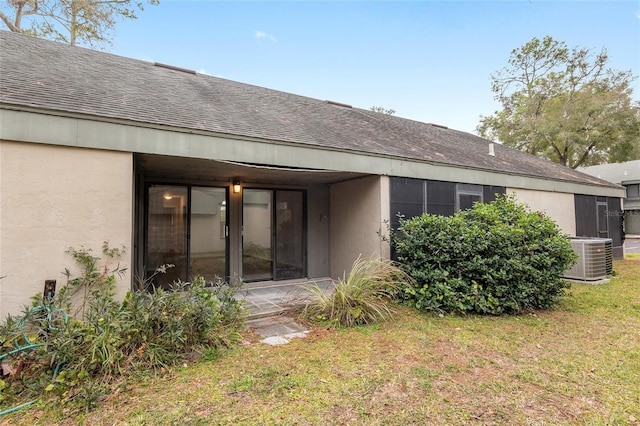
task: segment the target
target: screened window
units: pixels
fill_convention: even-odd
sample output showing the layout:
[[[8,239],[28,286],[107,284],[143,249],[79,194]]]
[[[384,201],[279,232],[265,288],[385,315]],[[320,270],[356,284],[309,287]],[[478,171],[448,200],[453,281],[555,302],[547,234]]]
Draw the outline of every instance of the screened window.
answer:
[[[398,226],[398,212],[408,218],[418,216],[425,212],[425,183],[423,180],[407,178],[394,178],[390,180],[391,202],[391,225],[394,227]]]
[[[627,185],[627,198],[640,198],[640,184],[629,184],[631,185]]]
[[[505,187],[469,184],[458,184],[453,182],[416,179],[410,178],[390,177],[390,202],[391,212],[390,223],[392,228],[396,229],[400,225],[397,217],[398,213],[409,219],[425,213],[444,216],[453,216],[457,210],[463,210],[471,208],[475,202],[490,202],[495,200],[496,194],[503,194],[507,191]],[[391,251],[392,258],[396,258],[395,250],[392,245]]]
[[[483,185],[463,184],[457,184],[456,193],[457,196],[456,201],[456,211],[471,209],[474,203],[479,202],[483,202]]]
[[[455,198],[456,184],[451,182],[437,181],[427,181],[427,213],[432,214],[446,216],[452,216],[455,212]]]
[[[395,228],[398,224],[397,214],[399,213],[408,218],[416,217],[424,213],[447,216],[453,215],[456,211],[470,209],[475,202],[490,202],[496,199],[496,194],[504,194],[507,190],[503,187],[472,184],[466,184],[443,181],[437,181],[408,178],[392,177],[390,181],[391,226]]]

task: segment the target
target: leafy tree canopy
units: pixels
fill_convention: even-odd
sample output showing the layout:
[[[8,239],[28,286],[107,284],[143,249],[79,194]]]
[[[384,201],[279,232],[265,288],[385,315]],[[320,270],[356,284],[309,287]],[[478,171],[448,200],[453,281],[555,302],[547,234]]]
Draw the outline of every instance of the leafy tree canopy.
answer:
[[[82,44],[92,47],[101,47],[110,43],[117,19],[137,19],[136,11],[143,11],[143,5],[142,1],[128,0],[0,0],[0,20],[10,31],[19,32],[66,43],[71,45]],[[156,5],[160,0],[148,0],[149,4]]]
[[[369,109],[374,112],[381,113],[387,115],[391,115],[395,114],[396,111],[393,109],[387,109],[383,107],[377,106],[373,106],[369,108]]]
[[[640,104],[632,100],[634,75],[629,71],[619,71],[611,69],[607,66],[609,58],[605,48],[598,52],[578,47],[570,48],[564,43],[547,36],[542,39],[534,38],[523,46],[512,51],[506,67],[491,75],[492,87],[495,97],[502,105],[502,109],[487,117],[482,117],[477,129],[481,136],[573,168],[596,164],[626,161],[640,158]]]

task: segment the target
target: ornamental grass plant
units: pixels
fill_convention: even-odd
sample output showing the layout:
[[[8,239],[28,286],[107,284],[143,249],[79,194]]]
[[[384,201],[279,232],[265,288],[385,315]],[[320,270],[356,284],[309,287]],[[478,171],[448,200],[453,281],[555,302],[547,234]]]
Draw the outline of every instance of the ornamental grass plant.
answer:
[[[369,324],[390,319],[394,316],[395,310],[391,304],[393,295],[400,284],[411,279],[397,266],[392,261],[359,256],[354,263],[348,276],[338,279],[332,292],[327,293],[316,284],[306,287],[312,293],[313,301],[305,306],[301,316],[311,321],[327,322],[333,328]]]

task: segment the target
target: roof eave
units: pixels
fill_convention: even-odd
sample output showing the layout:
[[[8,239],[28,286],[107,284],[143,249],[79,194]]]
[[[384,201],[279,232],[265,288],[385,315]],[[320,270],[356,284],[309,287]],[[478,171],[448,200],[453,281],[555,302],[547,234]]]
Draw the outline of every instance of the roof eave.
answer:
[[[269,146],[309,150],[348,155],[353,159],[341,168],[336,165],[336,170],[344,171],[348,168],[354,166],[353,158],[364,158],[385,160],[389,167],[379,168],[377,174],[406,177],[433,178],[429,173],[421,173],[415,169],[430,169],[423,166],[427,165],[432,168],[468,171],[470,175],[493,174],[498,176],[494,185],[504,181],[504,175],[520,179],[531,179],[553,183],[557,182],[572,185],[590,186],[595,188],[608,189],[624,192],[624,187],[604,181],[600,184],[562,179],[546,178],[539,176],[466,166],[393,155],[287,141],[268,139],[245,135],[213,132],[212,131],[150,123],[105,116],[43,108],[4,102],[0,102],[0,109],[22,113],[33,114],[61,120],[78,120],[78,123],[93,123],[95,127],[102,125],[109,126],[111,132],[115,131],[113,126],[122,130],[118,135],[123,135],[126,129],[157,131],[183,141],[191,135],[195,138],[204,138],[210,140],[212,144],[218,141],[240,142],[257,144],[261,146]],[[151,145],[144,149],[139,146],[130,146],[119,141],[100,143],[100,139],[106,132],[94,131],[82,134],[68,134],[66,138],[62,135],[46,140],[46,135],[42,135],[41,143],[45,143],[103,149],[110,149],[135,152],[141,152],[201,158],[210,158],[203,154],[211,151],[200,145],[199,155],[190,145],[188,150],[180,150],[178,141],[173,147],[168,143]],[[229,155],[225,157],[226,151],[222,152],[218,151],[215,159],[238,161],[245,160],[232,153],[234,145],[227,145]],[[300,166],[301,156],[296,156],[293,162],[288,162],[284,159],[276,157],[272,159],[272,163],[287,166]],[[471,178],[465,181],[464,176],[453,175],[459,182],[474,183]],[[12,139],[28,142],[38,142],[27,137],[17,138]],[[69,124],[70,128],[65,132],[76,132],[78,126]],[[50,121],[47,126],[47,134],[53,133]],[[134,143],[138,136],[130,133],[129,137]],[[372,173],[372,170],[357,170],[357,172]],[[29,128],[33,131],[37,126],[30,124]],[[543,187],[554,188],[554,185],[540,185]],[[96,140],[81,140],[92,136]],[[314,167],[318,165],[303,165],[307,167]],[[163,146],[168,152],[162,151]]]

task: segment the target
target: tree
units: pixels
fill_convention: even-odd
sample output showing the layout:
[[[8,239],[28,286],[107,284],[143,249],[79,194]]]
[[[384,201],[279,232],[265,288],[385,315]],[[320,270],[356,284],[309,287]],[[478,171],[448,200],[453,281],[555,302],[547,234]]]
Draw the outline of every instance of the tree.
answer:
[[[118,18],[131,19],[137,19],[136,10],[143,11],[143,2],[131,0],[0,0],[0,19],[10,31],[19,32],[66,43],[74,46],[79,43],[88,45],[92,47],[99,47],[109,43]],[[148,0],[149,4],[156,5],[160,0]],[[24,29],[23,25],[25,19],[30,26]]]
[[[626,161],[640,157],[640,104],[632,100],[634,76],[628,71],[618,71],[606,67],[609,59],[605,48],[596,53],[584,48],[568,48],[566,44],[548,36],[543,39],[534,38],[523,46],[512,51],[506,68],[491,75],[493,96],[502,104],[502,109],[487,117],[482,117],[477,129],[481,136],[573,168],[602,163]]]
[[[391,115],[395,114],[396,111],[392,109],[386,109],[383,107],[373,106],[369,108],[369,109],[374,112],[381,113],[387,115]]]

